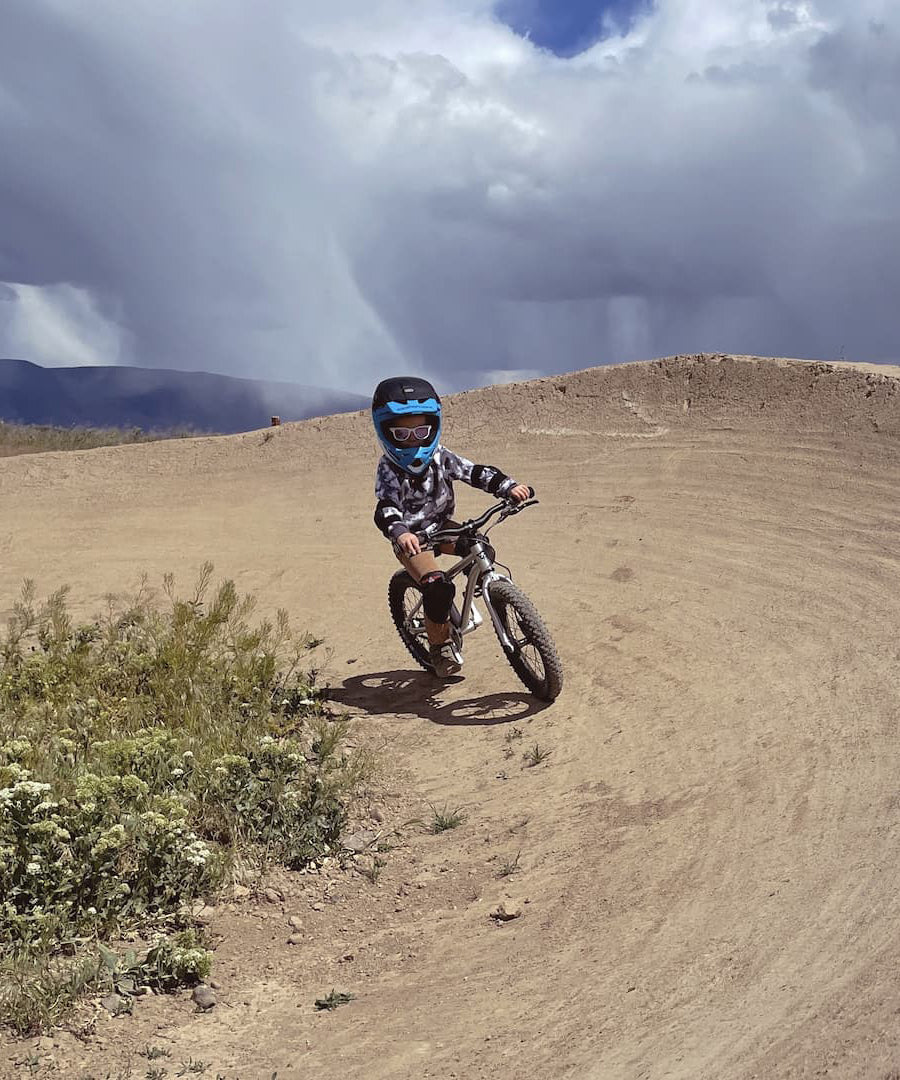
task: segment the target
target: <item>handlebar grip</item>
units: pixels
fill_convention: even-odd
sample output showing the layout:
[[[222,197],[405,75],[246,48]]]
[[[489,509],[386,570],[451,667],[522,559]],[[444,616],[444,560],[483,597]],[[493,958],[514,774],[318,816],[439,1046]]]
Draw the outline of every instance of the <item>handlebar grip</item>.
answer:
[[[529,499],[534,498],[535,496],[535,490],[533,487],[529,486],[528,491],[529,489]]]

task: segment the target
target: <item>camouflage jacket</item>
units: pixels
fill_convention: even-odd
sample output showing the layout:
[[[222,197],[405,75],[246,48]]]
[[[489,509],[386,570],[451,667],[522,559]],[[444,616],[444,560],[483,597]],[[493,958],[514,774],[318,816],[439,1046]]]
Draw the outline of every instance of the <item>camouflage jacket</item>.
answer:
[[[516,485],[516,481],[494,466],[476,464],[439,445],[426,471],[418,477],[405,473],[384,454],[378,464],[375,483],[376,510],[374,516],[375,524],[387,538],[394,541],[405,532],[420,534],[438,529],[451,517],[455,508],[453,481],[458,480],[502,498]]]

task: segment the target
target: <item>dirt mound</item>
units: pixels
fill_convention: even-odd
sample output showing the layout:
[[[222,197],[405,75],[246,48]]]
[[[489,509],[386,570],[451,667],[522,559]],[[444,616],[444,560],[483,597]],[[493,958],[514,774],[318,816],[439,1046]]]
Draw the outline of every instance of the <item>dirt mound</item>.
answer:
[[[47,590],[67,581],[88,608],[145,572],[191,578],[203,559],[330,641],[334,694],[411,780],[418,805],[463,806],[465,823],[442,835],[410,834],[375,881],[336,882],[316,909],[306,884],[297,892],[307,944],[287,946],[286,909],[221,914],[222,1004],[196,1015],[187,1001],[155,1000],[130,1020],[102,1021],[99,1046],[55,1051],[66,1075],[101,1074],[150,1041],[165,1044],[175,1061],[201,1058],[226,1077],[557,1078],[881,1077],[900,1066],[897,924],[900,902],[894,845],[900,825],[900,668],[896,636],[900,474],[898,369],[697,355],[600,369],[456,395],[447,404],[446,444],[472,458],[500,465],[537,489],[542,504],[495,531],[498,552],[552,627],[566,670],[566,689],[553,707],[542,708],[522,690],[486,631],[468,639],[464,679],[441,685],[412,669],[388,618],[384,593],[393,558],[371,522],[375,443],[366,414],[331,417],[244,436],[0,460],[0,603],[7,605],[25,575]],[[316,1014],[311,1002],[334,986],[356,997],[334,1013]],[[518,902],[522,916],[504,923],[489,917],[504,896]],[[552,753],[533,769],[521,757],[535,742]],[[485,505],[483,494],[461,491],[463,514]],[[413,810],[387,793],[388,819]]]
[[[527,433],[649,436],[663,427],[680,430],[727,426],[772,429],[784,425],[796,430],[882,430],[897,434],[899,369],[718,355],[676,356],[651,362],[594,368],[568,375],[468,392],[453,399],[461,415],[471,421],[499,410],[521,416],[521,429]]]

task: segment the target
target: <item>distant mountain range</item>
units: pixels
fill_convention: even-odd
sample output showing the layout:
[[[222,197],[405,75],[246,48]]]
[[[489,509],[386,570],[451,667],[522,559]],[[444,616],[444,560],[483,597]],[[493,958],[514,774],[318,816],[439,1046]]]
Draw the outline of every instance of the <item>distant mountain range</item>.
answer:
[[[147,432],[189,428],[198,432],[232,433],[267,427],[273,414],[287,421],[358,410],[368,406],[369,399],[359,395],[288,383],[260,381],[208,373],[132,367],[100,366],[45,368],[25,360],[0,359],[0,419],[11,422],[65,426],[140,427]]]

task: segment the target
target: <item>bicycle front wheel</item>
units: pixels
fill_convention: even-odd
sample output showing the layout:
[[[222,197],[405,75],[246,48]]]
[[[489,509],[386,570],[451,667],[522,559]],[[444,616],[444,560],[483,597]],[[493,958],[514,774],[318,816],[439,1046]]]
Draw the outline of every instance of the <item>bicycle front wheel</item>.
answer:
[[[500,620],[509,643],[505,644],[498,631],[498,638],[508,661],[518,677],[533,695],[543,700],[552,701],[560,694],[563,682],[562,666],[552,639],[537,610],[525,594],[509,580],[502,579],[490,583],[488,590],[489,599]]]

